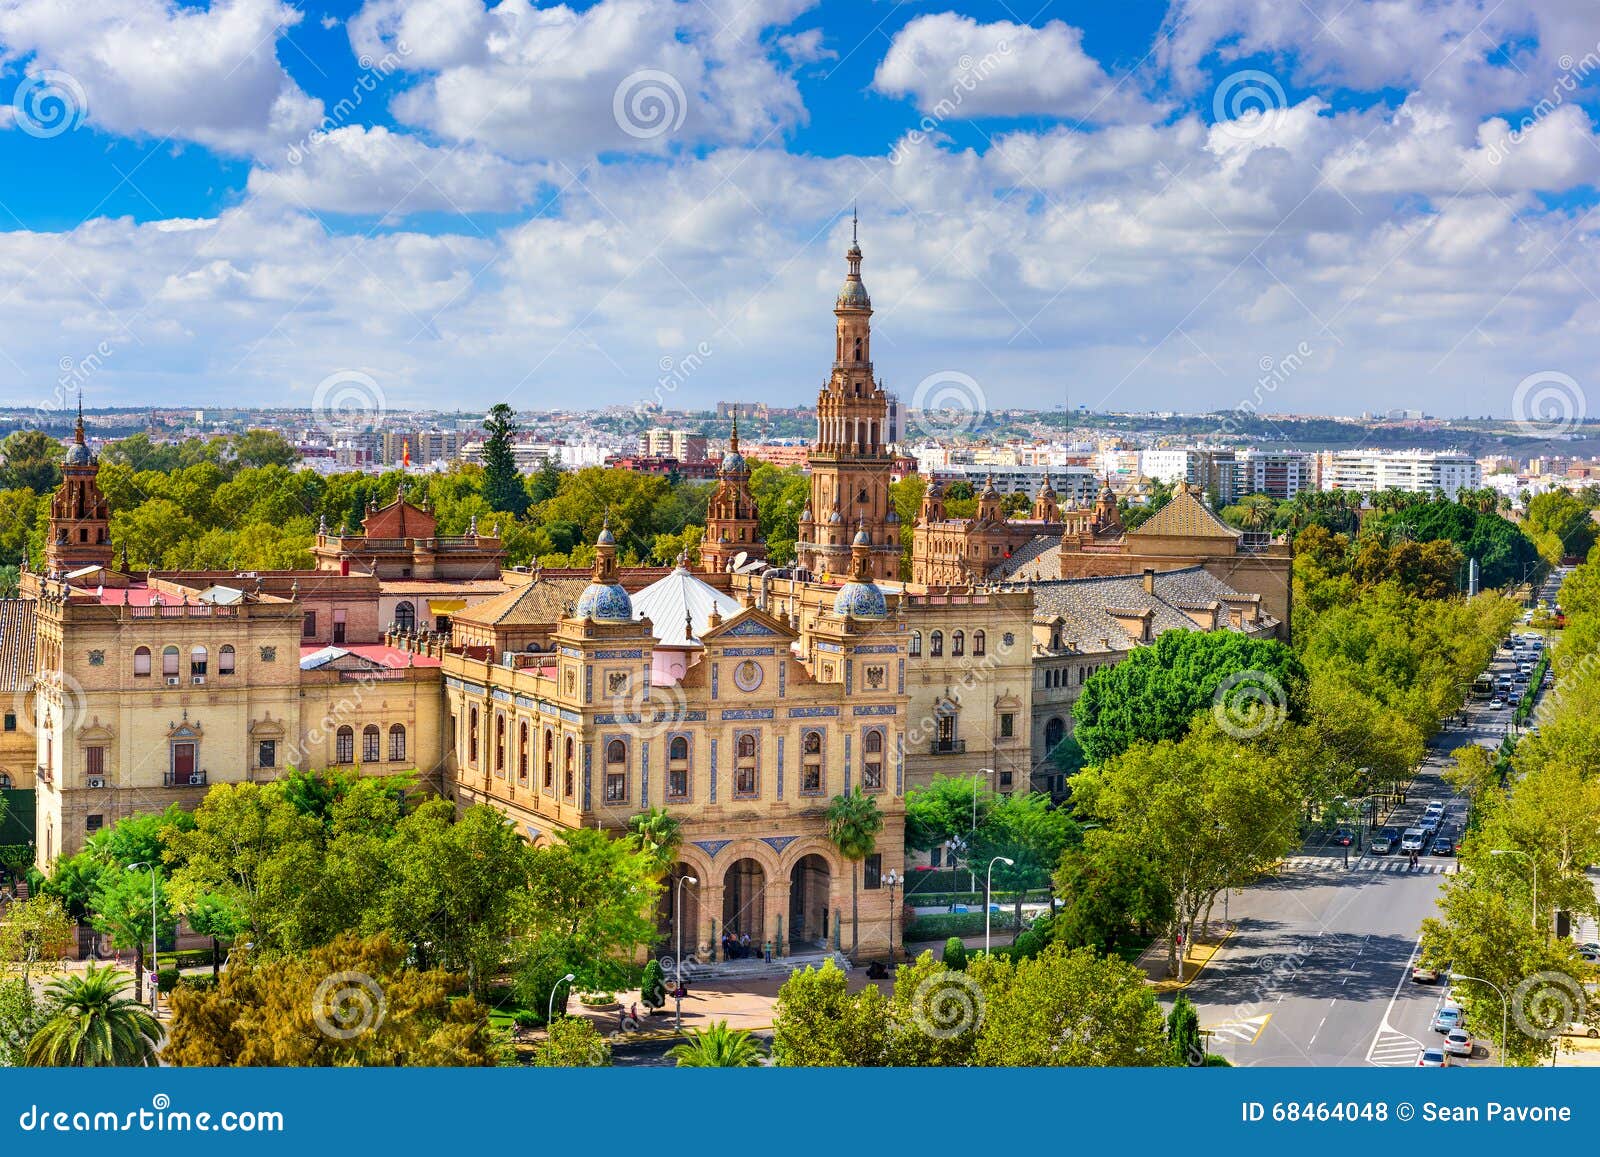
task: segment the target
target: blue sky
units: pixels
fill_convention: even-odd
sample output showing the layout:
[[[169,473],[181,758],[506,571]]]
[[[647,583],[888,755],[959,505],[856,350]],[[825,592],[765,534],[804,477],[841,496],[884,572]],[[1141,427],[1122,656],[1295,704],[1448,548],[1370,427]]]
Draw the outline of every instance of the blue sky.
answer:
[[[1585,371],[1596,362],[1600,277],[1591,212],[1600,175],[1600,9],[1578,0],[1131,0],[1108,4],[836,0],[612,0],[556,6],[523,0],[387,0],[296,6],[281,0],[106,0],[66,18],[47,0],[0,1],[0,396],[12,404],[56,405],[61,380],[82,381],[90,404],[214,404],[244,397],[313,406],[355,377],[378,409],[419,405],[707,404],[724,397],[806,402],[829,369],[831,310],[852,204],[859,204],[880,375],[913,404],[956,380],[971,405],[1347,412],[1407,405],[1445,414],[1509,414],[1538,392],[1524,383],[1563,379],[1561,405],[1588,413]]]

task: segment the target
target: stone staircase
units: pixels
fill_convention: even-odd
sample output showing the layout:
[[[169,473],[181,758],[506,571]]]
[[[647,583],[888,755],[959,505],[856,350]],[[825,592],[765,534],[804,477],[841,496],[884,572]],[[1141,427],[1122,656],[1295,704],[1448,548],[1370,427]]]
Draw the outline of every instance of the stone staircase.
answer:
[[[818,952],[796,953],[786,957],[776,957],[770,964],[760,958],[698,963],[686,966],[690,987],[711,980],[725,980],[787,979],[791,972],[810,967],[820,967],[830,958],[840,970],[848,972],[852,966],[843,952]]]

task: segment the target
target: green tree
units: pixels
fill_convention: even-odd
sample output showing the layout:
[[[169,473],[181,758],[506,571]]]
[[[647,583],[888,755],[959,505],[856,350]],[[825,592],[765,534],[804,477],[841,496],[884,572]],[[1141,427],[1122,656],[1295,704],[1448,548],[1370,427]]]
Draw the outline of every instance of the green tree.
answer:
[[[580,1068],[585,1067],[609,1067],[612,1062],[612,1048],[590,1020],[580,1017],[559,1017],[548,1028],[546,1038],[535,1047],[533,1061],[536,1067]]]
[[[666,1005],[667,993],[664,971],[660,962],[653,958],[646,963],[640,985],[640,999],[650,1010],[658,1009]]]
[[[263,959],[252,953],[231,962],[217,987],[206,991],[180,987],[173,994],[169,1039],[162,1058],[178,1066],[241,1067],[381,1066],[476,1067],[500,1064],[506,1056],[489,1025],[487,1007],[463,994],[464,977],[449,972],[406,967],[407,947],[385,935],[365,938],[344,934],[306,954]]]
[[[33,1039],[49,1018],[49,1010],[45,1003],[36,998],[29,982],[20,976],[0,976],[0,1068],[21,1067],[27,1063],[27,1050]]]
[[[663,808],[653,807],[628,819],[628,830],[639,851],[652,861],[660,876],[664,876],[675,863],[682,840],[681,823]]]
[[[485,441],[483,458],[484,472],[483,497],[493,509],[507,511],[520,518],[528,509],[529,495],[517,468],[512,447],[518,430],[514,412],[507,403],[496,403],[489,411],[482,426],[488,434]]]
[[[1303,719],[1307,689],[1307,672],[1298,657],[1284,644],[1228,631],[1210,632],[1171,630],[1160,635],[1153,646],[1136,648],[1126,660],[1093,673],[1074,705],[1074,736],[1093,763],[1100,763],[1121,753],[1138,740],[1157,741],[1181,738],[1198,712],[1220,712],[1244,730],[1262,733],[1276,723]]]
[[[952,936],[947,939],[943,949],[942,962],[946,968],[956,971],[963,971],[967,963],[967,952],[963,940],[957,936]]]
[[[44,989],[51,1015],[33,1038],[26,1052],[26,1063],[31,1066],[58,1067],[153,1066],[161,1033],[156,1021],[137,999],[127,998],[127,974],[90,962],[82,976],[68,974],[53,978]]]
[[[829,959],[820,969],[809,967],[791,974],[780,989],[773,1011],[773,1058],[780,1067],[876,1066],[888,1063],[890,1030],[887,1002],[874,984],[851,996],[845,974]]]
[[[876,850],[877,837],[883,827],[883,817],[874,798],[864,794],[858,786],[853,794],[840,794],[830,801],[826,815],[829,838],[841,855],[851,866],[851,903],[852,907],[851,958],[859,952],[859,910],[858,897],[859,865]]]
[[[59,465],[64,454],[62,444],[39,430],[16,430],[0,442],[0,489],[26,489],[40,495],[49,494],[59,485],[61,477]]]
[[[1116,957],[1101,956],[1091,949],[1070,950],[1053,944],[1037,957],[1012,964],[1004,959],[991,962],[992,976],[984,985],[985,1000],[974,1060],[981,1066],[1163,1066],[1170,1063],[1161,1010],[1142,970]]]
[[[5,920],[0,923],[0,970],[16,969],[25,983],[29,980],[33,967],[42,960],[64,959],[73,953],[76,925],[57,897],[41,893],[23,901],[14,901],[5,908]]]
[[[1203,1063],[1205,1055],[1198,1014],[1193,1004],[1184,993],[1179,993],[1166,1020],[1166,1030],[1171,1064],[1181,1066],[1195,1066]]]
[[[221,958],[220,947],[222,941],[232,942],[245,927],[242,915],[231,897],[217,893],[205,893],[196,898],[183,914],[191,929],[198,934],[209,936],[211,941],[213,979],[219,978]]]
[[[135,950],[135,999],[142,999],[146,949],[152,942],[152,918],[156,921],[156,939],[170,939],[175,930],[176,920],[168,904],[165,883],[158,870],[152,869],[143,871],[110,869],[101,875],[91,901],[91,923],[96,930],[111,936],[113,946],[120,950]]]
[[[743,1030],[730,1029],[726,1021],[716,1021],[704,1030],[688,1030],[688,1040],[669,1049],[666,1055],[674,1060],[677,1067],[700,1067],[723,1068],[754,1067],[759,1065],[764,1054],[750,1032]]]
[[[81,852],[73,856],[58,859],[50,876],[41,887],[41,893],[58,899],[69,916],[78,921],[88,921],[91,901],[104,867],[88,854]]]

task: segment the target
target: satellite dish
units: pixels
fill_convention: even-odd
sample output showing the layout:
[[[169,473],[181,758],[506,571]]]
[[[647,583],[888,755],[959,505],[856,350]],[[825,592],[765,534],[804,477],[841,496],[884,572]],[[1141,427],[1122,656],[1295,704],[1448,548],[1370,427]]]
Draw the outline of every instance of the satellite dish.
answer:
[[[748,552],[744,551],[740,551],[734,557],[732,561],[732,568],[736,573],[748,560]]]

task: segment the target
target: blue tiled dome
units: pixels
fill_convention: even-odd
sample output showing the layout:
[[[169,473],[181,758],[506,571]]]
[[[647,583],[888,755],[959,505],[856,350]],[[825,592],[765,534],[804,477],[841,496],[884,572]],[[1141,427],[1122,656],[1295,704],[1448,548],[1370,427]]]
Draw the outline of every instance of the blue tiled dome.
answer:
[[[64,462],[68,465],[88,465],[93,463],[93,456],[88,446],[80,443],[75,443],[68,447]]]
[[[871,308],[870,298],[864,285],[859,279],[849,279],[844,282],[836,300],[836,308],[857,309],[867,309]]]
[[[884,593],[873,583],[852,581],[844,585],[837,594],[833,608],[836,614],[847,614],[859,618],[884,618],[887,614],[887,605]]]
[[[747,471],[746,461],[740,453],[731,450],[722,458],[721,469],[724,474],[742,473]]]
[[[575,614],[576,618],[587,618],[607,622],[631,622],[633,617],[632,600],[622,585],[592,583],[584,589],[577,602]]]

